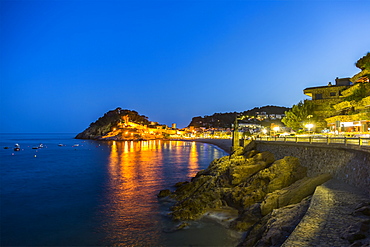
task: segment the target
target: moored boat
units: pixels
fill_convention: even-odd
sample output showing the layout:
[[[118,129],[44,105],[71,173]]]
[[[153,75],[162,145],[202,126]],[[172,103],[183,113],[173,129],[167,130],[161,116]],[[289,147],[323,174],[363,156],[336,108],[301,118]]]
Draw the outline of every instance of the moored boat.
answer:
[[[20,146],[17,142],[17,144],[15,144],[14,151],[20,151]]]

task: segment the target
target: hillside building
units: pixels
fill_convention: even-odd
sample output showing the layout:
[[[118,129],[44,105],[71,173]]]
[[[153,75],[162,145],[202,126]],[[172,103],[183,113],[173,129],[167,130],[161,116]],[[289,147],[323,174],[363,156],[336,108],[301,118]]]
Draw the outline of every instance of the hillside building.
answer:
[[[317,123],[318,130],[328,127],[331,131],[338,132],[370,132],[370,86],[368,82],[359,81],[355,83],[351,83],[350,78],[335,78],[335,85],[333,85],[329,82],[327,86],[311,87],[303,90],[304,94],[310,97],[315,106],[315,114],[320,118],[326,120],[323,122]],[[351,95],[357,95],[360,89],[365,96],[359,99],[351,100]]]

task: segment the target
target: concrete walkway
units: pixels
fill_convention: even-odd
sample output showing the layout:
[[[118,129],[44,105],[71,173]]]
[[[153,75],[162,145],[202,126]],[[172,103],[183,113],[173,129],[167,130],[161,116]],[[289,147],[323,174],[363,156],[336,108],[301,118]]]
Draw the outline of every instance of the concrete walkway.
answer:
[[[363,194],[356,188],[335,179],[333,179],[317,187],[312,199],[310,206],[306,214],[293,232],[282,246],[286,247],[315,246],[329,246],[336,247],[350,246],[351,242],[348,240],[353,240],[354,236],[359,234],[368,238],[360,244],[355,246],[368,246],[369,236],[370,217],[355,211],[362,205],[368,203],[369,207],[370,199],[367,195]]]

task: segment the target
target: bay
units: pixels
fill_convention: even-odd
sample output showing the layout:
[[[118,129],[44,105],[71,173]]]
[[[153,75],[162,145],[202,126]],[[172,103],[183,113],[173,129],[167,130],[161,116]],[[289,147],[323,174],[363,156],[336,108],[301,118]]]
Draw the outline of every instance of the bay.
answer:
[[[74,134],[1,134],[0,149],[0,207],[0,242],[1,246],[166,246],[235,246],[240,236],[214,221],[205,218],[199,221],[191,222],[187,228],[179,231],[171,231],[178,223],[172,221],[168,215],[171,202],[158,200],[156,196],[161,189],[173,189],[176,182],[190,180],[198,171],[207,167],[213,159],[227,155],[224,151],[209,144],[186,141],[165,141],[161,140],[132,142],[103,142],[73,139]],[[13,146],[17,143],[21,146],[21,151],[14,151]],[[40,144],[43,148],[37,148]]]

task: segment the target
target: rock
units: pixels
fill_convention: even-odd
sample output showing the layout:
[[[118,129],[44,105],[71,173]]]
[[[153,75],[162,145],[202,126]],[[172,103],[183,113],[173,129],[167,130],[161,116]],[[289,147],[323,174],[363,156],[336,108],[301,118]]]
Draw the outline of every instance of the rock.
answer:
[[[252,150],[255,150],[256,148],[256,142],[252,140],[247,140],[246,142],[245,140],[243,151],[243,153],[246,153]]]
[[[233,151],[231,155],[230,156],[231,158],[242,155],[245,151],[244,151],[243,147],[235,147],[237,148],[233,149]]]
[[[178,182],[173,186],[177,187],[177,188],[189,183],[188,181],[183,181],[185,182]]]
[[[231,180],[231,184],[234,185],[240,184],[241,182],[246,181],[249,177],[253,175],[257,172],[265,168],[269,164],[263,161],[259,161],[254,163],[252,164],[254,165],[242,165],[233,167],[229,169],[230,176]]]
[[[188,183],[178,183],[179,188],[170,196],[178,202],[171,208],[172,212],[172,218],[176,220],[193,220],[198,219],[211,210],[216,209],[220,209],[226,206],[239,210],[240,216],[232,222],[232,228],[244,231],[250,228],[262,218],[260,204],[268,193],[279,190],[292,184],[306,175],[306,168],[301,167],[297,158],[287,156],[280,160],[276,161],[273,154],[269,152],[253,152],[249,150],[247,156],[240,154],[239,148],[234,155],[229,156],[214,160],[207,169],[201,171]]]
[[[288,186],[298,180],[306,176],[307,172],[307,168],[300,165],[299,163],[299,159],[291,156],[287,156],[282,159],[276,161],[268,168],[262,171],[259,177],[261,179],[265,179],[269,181],[266,192],[269,193],[274,191]]]
[[[180,223],[180,224],[176,226],[176,230],[179,230],[184,228],[190,225],[188,224],[190,223],[184,222]]]
[[[252,227],[255,223],[259,221],[262,217],[260,210],[260,206],[257,202],[241,212],[239,216],[235,220],[230,223],[230,228],[231,228],[238,231],[246,231]]]
[[[171,195],[171,191],[167,189],[165,190],[161,190],[157,196],[159,198],[167,197],[167,196]]]
[[[280,190],[275,191],[271,193],[267,194],[264,200],[261,204],[261,211],[262,215],[266,215],[272,211],[272,210],[292,204],[298,203],[304,198],[308,196],[313,194],[317,186],[322,184],[333,177],[329,174],[324,174],[314,177],[306,177],[297,181],[291,185]]]
[[[354,211],[353,215],[361,215],[361,214],[363,215],[370,216],[370,203],[363,203],[359,205],[356,208],[355,213]]]
[[[244,153],[244,157],[246,158],[250,158],[259,153],[259,151],[255,150],[250,150],[252,151],[248,151]]]
[[[256,154],[252,157],[254,161],[263,161],[267,163],[267,164],[271,164],[275,161],[275,157],[273,153],[266,151],[264,152],[258,153]]]
[[[185,228],[190,225],[189,223],[185,222],[181,222],[175,226],[168,228],[163,229],[163,232],[168,233],[172,233],[180,230]]]
[[[295,228],[303,217],[307,210],[310,204],[311,197],[307,197],[299,203],[280,208],[275,210],[269,214],[265,216],[258,222],[254,224],[253,228],[248,231],[245,238],[238,246],[280,246],[287,238]]]
[[[203,175],[207,175],[218,176],[225,172],[231,164],[230,157],[231,156],[224,156],[224,157],[217,159],[213,160],[207,169],[199,171],[196,175],[195,178],[199,177]]]
[[[299,165],[298,159],[296,158],[287,156],[280,160],[276,161],[269,167],[259,171],[244,182],[238,185],[225,196],[225,200],[231,205],[239,209],[246,208],[257,202],[261,202],[267,193],[270,193],[274,191],[288,186],[306,175],[306,168]]]

